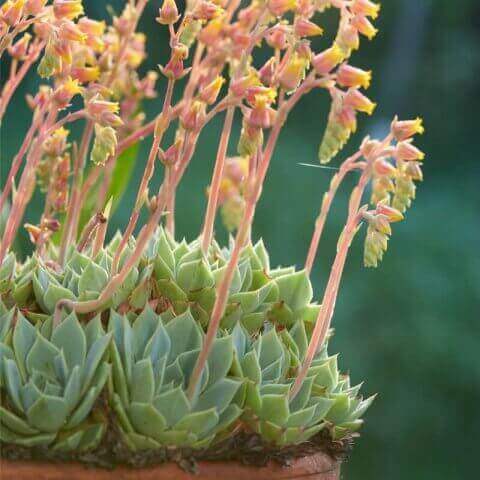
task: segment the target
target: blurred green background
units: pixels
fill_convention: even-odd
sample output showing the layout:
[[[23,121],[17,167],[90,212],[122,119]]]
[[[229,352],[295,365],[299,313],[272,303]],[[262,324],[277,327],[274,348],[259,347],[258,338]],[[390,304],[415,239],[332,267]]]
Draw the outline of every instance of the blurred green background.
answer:
[[[361,118],[361,128],[344,153],[351,152],[365,134],[384,135],[394,114],[404,118],[423,116],[427,130],[417,143],[427,154],[424,183],[420,186],[414,208],[408,212],[407,221],[396,225],[384,263],[376,271],[362,268],[362,234],[356,239],[348,262],[334,320],[336,335],[329,350],[342,353],[340,363],[356,383],[365,379],[364,393],[380,393],[366,418],[366,424],[344,469],[344,479],[430,479],[441,480],[472,479],[478,475],[477,449],[480,442],[480,212],[479,122],[480,92],[480,3],[476,0],[385,0],[377,25],[381,32],[372,43],[364,41],[361,51],[354,56],[352,64],[374,70],[374,80],[368,95],[380,104],[373,118]],[[324,94],[316,91],[300,104],[290,118],[281,137],[256,218],[254,237],[264,237],[274,264],[303,264],[319,202],[333,171],[299,166],[299,162],[317,164],[317,150],[325,125],[327,102]],[[202,135],[200,145],[178,195],[177,233],[191,239],[198,233],[205,204],[204,189],[210,178],[221,123],[219,118]],[[35,88],[36,80],[29,77],[15,98],[1,132],[2,182],[30,118],[22,96]],[[345,218],[347,184],[333,210],[313,274],[317,297],[321,297],[338,234]],[[149,34],[147,69],[165,60],[168,51],[163,31],[152,21],[161,1],[151,0],[139,29]],[[132,186],[125,196],[113,219],[114,229],[124,225],[136,191]],[[107,17],[107,1],[85,0],[87,14],[95,18]],[[147,141],[138,159],[135,182],[143,170]],[[23,237],[17,247],[27,252],[29,242]],[[108,2],[118,12],[124,2],[117,0]],[[147,107],[150,115],[159,107],[159,99]],[[38,212],[34,204],[27,215],[32,220]],[[224,240],[227,234],[219,227],[219,237]],[[234,154],[236,142],[232,141],[230,154]],[[159,83],[161,93],[166,85]]]

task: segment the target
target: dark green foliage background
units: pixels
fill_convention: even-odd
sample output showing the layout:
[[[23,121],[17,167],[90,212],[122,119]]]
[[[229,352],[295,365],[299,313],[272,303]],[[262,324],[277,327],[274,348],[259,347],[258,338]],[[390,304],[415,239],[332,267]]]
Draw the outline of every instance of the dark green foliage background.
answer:
[[[478,111],[480,104],[480,6],[476,0],[453,2],[446,0],[385,0],[378,24],[381,32],[372,44],[365,41],[353,64],[374,70],[374,82],[368,94],[380,104],[373,119],[361,118],[361,129],[346,149],[349,153],[365,134],[382,135],[395,112],[403,118],[423,115],[427,131],[417,142],[428,154],[425,164],[425,182],[419,189],[417,201],[404,223],[397,224],[385,259],[379,270],[365,270],[361,263],[363,232],[356,240],[347,266],[335,316],[336,335],[330,350],[341,352],[341,366],[350,371],[354,381],[365,381],[364,392],[380,394],[367,416],[367,422],[344,471],[345,479],[413,479],[460,480],[475,477],[480,429],[480,258],[479,254],[480,186]],[[271,253],[273,264],[303,264],[316,212],[333,171],[299,166],[299,162],[317,164],[317,148],[325,125],[327,102],[324,94],[315,92],[302,102],[290,118],[279,143],[256,219],[255,237],[263,237]],[[219,118],[203,133],[200,146],[178,195],[177,232],[191,239],[198,233],[205,202],[203,191],[210,176],[221,123]],[[30,117],[22,96],[34,90],[36,79],[30,77],[16,96],[1,131],[1,165],[2,182]],[[334,252],[336,239],[345,217],[346,188],[332,213],[312,277],[320,297]],[[160,0],[151,1],[140,28],[148,34],[149,69],[166,59],[167,47],[164,33],[153,21]],[[115,229],[124,224],[134,198],[149,142],[145,143],[138,158],[134,181],[113,219]],[[106,16],[106,2],[86,0],[87,14],[97,18]],[[28,251],[28,241],[22,237],[16,245],[21,252]],[[38,202],[28,213],[29,220],[39,214]],[[150,114],[159,106],[159,99],[147,107]],[[118,11],[123,2],[116,0],[109,3]],[[219,236],[225,240],[226,234],[219,228]],[[3,81],[8,65],[1,71]]]

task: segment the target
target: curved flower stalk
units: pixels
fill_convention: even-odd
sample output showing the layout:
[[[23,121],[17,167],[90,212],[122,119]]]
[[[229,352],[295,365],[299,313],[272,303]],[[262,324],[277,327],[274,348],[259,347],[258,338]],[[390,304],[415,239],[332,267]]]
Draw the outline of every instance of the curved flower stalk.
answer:
[[[93,320],[86,326],[82,326],[74,314],[70,314],[61,324],[55,327],[51,316],[36,328],[21,313],[7,309],[0,303],[0,385],[2,389],[2,402],[0,406],[0,441],[28,447],[39,446],[48,446],[56,451],[81,451],[93,449],[98,445],[106,428],[106,420],[101,412],[94,412],[94,406],[110,374],[110,367],[105,358],[111,335],[104,332],[99,317]]]

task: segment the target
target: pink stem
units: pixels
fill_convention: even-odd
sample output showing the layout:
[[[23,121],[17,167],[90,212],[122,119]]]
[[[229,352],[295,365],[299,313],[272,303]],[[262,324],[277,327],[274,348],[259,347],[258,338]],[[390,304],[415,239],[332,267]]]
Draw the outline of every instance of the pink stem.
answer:
[[[332,179],[329,190],[324,195],[321,206],[321,210],[317,218],[305,265],[306,274],[310,274],[318,249],[319,244],[325,223],[333,200],[340,185],[348,172],[355,168],[354,162],[361,156],[360,151],[346,160],[341,166],[339,170]]]
[[[202,250],[206,254],[212,238],[215,218],[217,208],[220,189],[224,168],[227,149],[232,127],[235,107],[229,107],[227,111],[218,149],[211,186],[208,198],[208,202],[203,231],[202,234]]]
[[[312,335],[304,360],[298,372],[293,386],[290,392],[290,398],[294,398],[299,391],[318,349],[324,343],[332,319],[339,288],[341,278],[350,246],[353,239],[356,233],[359,222],[362,218],[360,205],[364,191],[371,176],[371,169],[367,167],[363,172],[358,184],[352,193],[349,205],[349,213],[347,222],[342,232],[335,259],[331,269],[330,275]]]

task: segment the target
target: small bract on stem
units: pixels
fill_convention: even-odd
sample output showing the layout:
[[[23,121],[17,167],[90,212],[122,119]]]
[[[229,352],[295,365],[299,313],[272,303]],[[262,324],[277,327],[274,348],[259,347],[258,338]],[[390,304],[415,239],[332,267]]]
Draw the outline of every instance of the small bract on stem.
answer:
[[[374,25],[380,6],[369,0],[190,0],[182,13],[174,0],[164,0],[156,16],[157,27],[165,30],[168,59],[156,72],[139,73],[146,56],[146,37],[138,31],[140,19],[153,5],[146,0],[129,0],[109,24],[85,17],[81,0],[5,0],[0,6],[0,54],[10,55],[8,78],[0,93],[0,121],[10,110],[19,86],[35,64],[43,83],[26,99],[33,115],[1,189],[0,210],[9,209],[0,244],[0,318],[19,319],[19,334],[33,337],[29,322],[44,322],[43,338],[54,352],[63,328],[71,330],[81,344],[85,335],[102,337],[102,349],[110,339],[103,326],[115,331],[111,352],[113,371],[109,396],[131,448],[154,448],[163,444],[203,448],[235,421],[241,422],[231,432],[247,428],[279,446],[306,441],[327,425],[334,440],[355,431],[371,400],[361,401],[346,377],[339,378],[335,357],[328,357],[326,347],[348,252],[359,230],[365,225],[364,265],[373,268],[383,259],[394,222],[401,221],[415,196],[417,182],[422,180],[423,153],[413,143],[414,135],[423,133],[422,120],[394,120],[384,140],[364,139],[357,152],[339,164],[326,192],[322,196],[303,270],[271,268],[264,243],[254,243],[254,220],[268,173],[273,166],[289,114],[306,95],[323,94],[331,100],[317,156],[323,165],[335,158],[356,131],[360,114],[373,115],[376,104],[365,95],[373,74],[351,62],[364,36],[371,41],[377,31]],[[193,243],[175,241],[175,221],[179,208],[178,188],[196,154],[204,129],[217,117],[222,118],[201,230]],[[310,277],[331,207],[348,173],[359,173],[320,304],[314,303]],[[110,242],[107,232],[109,220],[129,182],[136,161],[143,164],[142,174],[126,226]],[[36,188],[44,194],[43,212],[37,222],[24,224],[35,251],[21,264],[11,251]],[[232,235],[229,248],[221,248],[215,238],[216,221],[219,216]],[[217,430],[208,436],[190,430],[199,411]],[[166,409],[165,394],[185,407],[185,418],[173,420]],[[146,118],[144,105],[163,91],[161,106],[152,119]],[[321,22],[327,8],[338,13],[338,28],[332,33]],[[58,393],[67,380],[61,352],[57,355],[58,385],[48,387]],[[125,347],[134,338],[137,346],[150,337],[158,343],[134,354]],[[322,51],[314,51],[311,38],[330,34],[332,39]],[[145,159],[138,158],[138,145],[145,140],[150,148]],[[102,384],[92,397],[97,397],[109,373],[110,364],[102,366]],[[10,356],[6,375],[9,386],[16,368]],[[74,122],[81,129],[78,144],[69,130]],[[238,120],[241,128],[237,147],[231,146]],[[159,170],[164,176],[154,192],[152,179]],[[207,408],[216,397],[223,397],[225,405]],[[11,348],[6,334],[6,351],[21,350],[20,342]],[[144,415],[149,417],[156,429],[145,427]],[[21,362],[22,382],[30,381],[26,372]],[[3,304],[12,309],[11,317],[3,312]],[[159,358],[160,344],[169,354]],[[164,83],[156,89],[159,73]],[[29,416],[28,407],[16,408]],[[164,373],[172,382],[163,385]],[[137,379],[142,388],[132,386]]]

